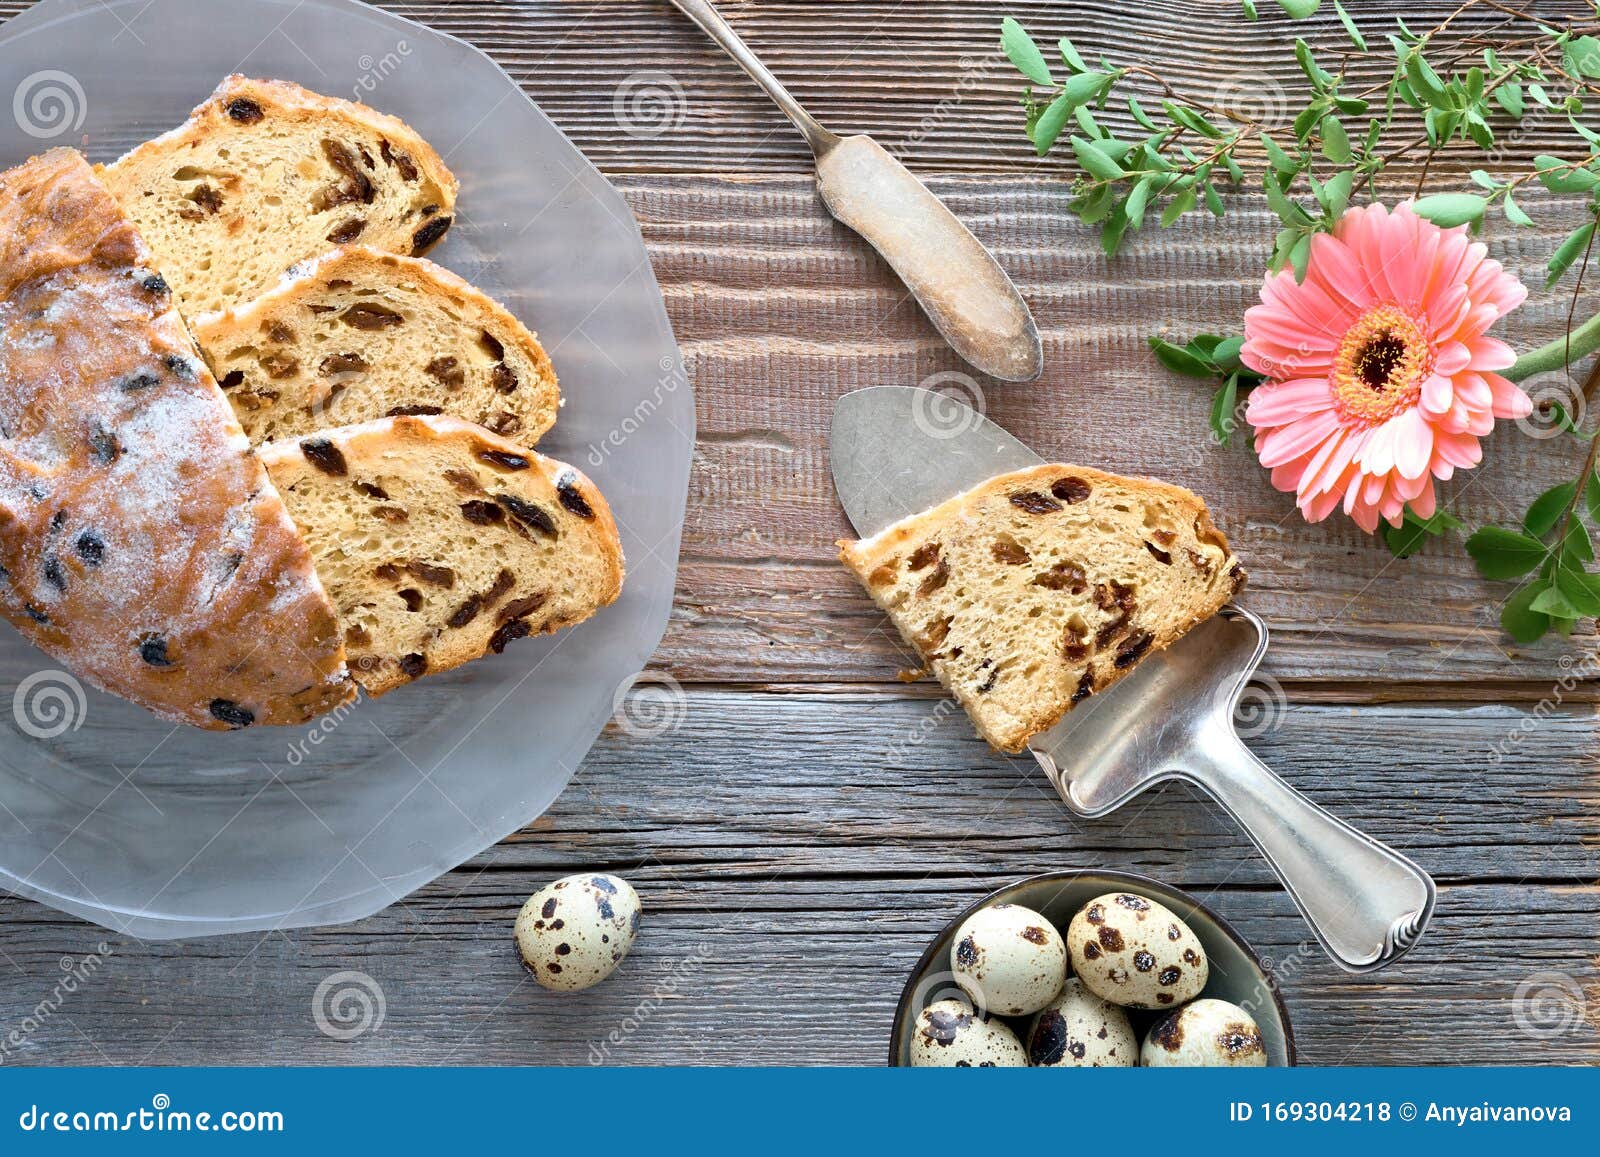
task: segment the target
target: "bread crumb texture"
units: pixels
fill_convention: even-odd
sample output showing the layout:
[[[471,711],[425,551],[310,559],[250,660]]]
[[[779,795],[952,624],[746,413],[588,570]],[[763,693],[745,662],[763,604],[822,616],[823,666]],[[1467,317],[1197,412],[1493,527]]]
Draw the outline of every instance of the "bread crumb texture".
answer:
[[[591,481],[578,471],[456,418],[403,416],[344,427],[262,447],[261,456],[305,538],[336,607],[353,677],[374,697],[428,673],[447,670],[526,636],[548,633],[581,621],[617,598],[624,573],[621,546],[609,507]]]
[[[421,255],[442,238],[452,222],[457,182],[433,149],[403,122],[354,102],[321,96],[288,82],[229,76],[182,126],[139,146],[101,171],[103,179],[152,248],[185,316],[193,318],[258,295],[273,286],[291,265],[336,246],[357,242],[397,253]]]
[[[473,421],[530,449],[554,422],[560,402],[555,372],[538,340],[508,311],[457,276],[425,259],[399,256],[364,246],[347,246],[295,267],[274,289],[249,303],[193,321],[194,335],[252,443],[297,437],[322,427],[403,415],[447,415]]]
[[[1245,582],[1245,573],[1199,497],[1181,487],[1064,464],[1053,464],[1000,475],[928,511],[909,517],[867,540],[840,542],[842,560],[969,714],[983,738],[1002,751],[1020,752],[1030,737],[1053,726],[1071,707],[1112,685],[1147,655],[1168,646],[1223,606]]]

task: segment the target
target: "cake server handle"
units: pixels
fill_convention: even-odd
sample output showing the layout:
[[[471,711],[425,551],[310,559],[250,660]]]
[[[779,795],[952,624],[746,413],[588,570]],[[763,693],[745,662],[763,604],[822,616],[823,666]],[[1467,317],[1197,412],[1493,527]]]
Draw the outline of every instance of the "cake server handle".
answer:
[[[1437,893],[1432,879],[1409,859],[1319,807],[1281,779],[1248,749],[1228,722],[1220,721],[1204,730],[1184,761],[1183,777],[1201,785],[1243,827],[1275,871],[1328,954],[1346,971],[1361,972],[1382,968],[1398,959],[1418,940],[1432,915]]]

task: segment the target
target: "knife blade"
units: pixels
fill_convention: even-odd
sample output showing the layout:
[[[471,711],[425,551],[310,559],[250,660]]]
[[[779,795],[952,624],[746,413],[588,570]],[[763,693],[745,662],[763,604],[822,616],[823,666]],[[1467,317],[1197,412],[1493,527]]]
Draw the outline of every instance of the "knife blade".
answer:
[[[1042,464],[1045,460],[1015,437],[957,398],[924,387],[878,386],[847,393],[835,403],[831,434],[831,467],[837,494],[859,537],[869,537],[908,516],[930,508],[998,474]]]

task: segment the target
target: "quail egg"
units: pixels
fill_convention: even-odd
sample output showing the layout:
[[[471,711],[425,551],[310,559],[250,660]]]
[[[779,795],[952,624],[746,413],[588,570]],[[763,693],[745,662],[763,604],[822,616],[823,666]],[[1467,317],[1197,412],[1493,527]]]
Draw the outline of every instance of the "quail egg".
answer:
[[[1260,1067],[1268,1065],[1267,1054],[1259,1028],[1253,1018],[1240,1007],[1222,1000],[1205,998],[1193,1002],[1158,1021],[1149,1031],[1140,1053],[1141,1064],[1148,1067]]]
[[[913,1031],[910,1056],[913,1067],[1026,1067],[1027,1059],[1021,1043],[1010,1028],[975,1011],[964,1002],[956,999],[935,1001],[919,1014]]]
[[[521,960],[542,987],[559,991],[575,991],[589,988],[610,976],[632,946],[642,911],[635,889],[620,877],[604,874],[580,874],[559,879],[533,895],[523,906],[516,921],[515,936]]]
[[[1152,1009],[1180,1006],[1200,994],[1208,979],[1209,965],[1199,940],[1186,924],[1162,904],[1130,893],[1118,892],[1098,896],[1075,915],[1068,929],[1067,940],[1073,970],[1092,993],[1125,1007]]]
[[[1066,950],[1061,936],[1048,919],[1033,910],[1016,905],[998,904],[977,911],[959,927],[951,951],[951,969],[957,984],[970,997],[976,1010],[995,1015],[1018,1016],[1037,1012],[1058,995],[1066,977]]]
[[[1132,1067],[1138,1063],[1137,1039],[1124,1010],[1088,991],[1079,978],[1067,979],[1063,992],[1035,1016],[1027,1036],[1028,1063],[1037,1067]]]

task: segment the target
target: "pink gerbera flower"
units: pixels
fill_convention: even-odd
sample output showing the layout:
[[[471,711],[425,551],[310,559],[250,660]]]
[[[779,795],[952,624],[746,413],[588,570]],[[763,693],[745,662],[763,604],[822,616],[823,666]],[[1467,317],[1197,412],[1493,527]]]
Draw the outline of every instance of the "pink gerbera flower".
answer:
[[[1491,432],[1496,418],[1519,418],[1531,412],[1531,401],[1517,386],[1496,373],[1516,360],[1510,346],[1485,334],[1489,327],[1525,300],[1527,290],[1460,227],[1445,229],[1417,216],[1406,203],[1391,212],[1377,204],[1347,210],[1331,234],[1314,235],[1305,278],[1298,285],[1289,270],[1266,278],[1258,304],[1246,313],[1242,362],[1268,379],[1251,393],[1246,413],[1261,464],[1271,469],[1273,486],[1294,493],[1305,519],[1319,522],[1339,506],[1369,533],[1381,518],[1398,527],[1406,505],[1424,519],[1435,512],[1434,481],[1479,464],[1479,438]]]

